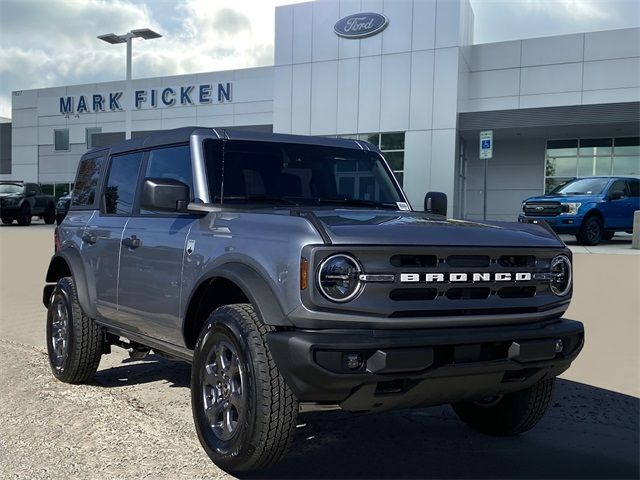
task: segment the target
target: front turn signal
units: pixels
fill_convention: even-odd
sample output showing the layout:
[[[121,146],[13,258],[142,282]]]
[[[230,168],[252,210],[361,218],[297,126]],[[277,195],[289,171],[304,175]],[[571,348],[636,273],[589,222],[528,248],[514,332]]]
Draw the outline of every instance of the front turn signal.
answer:
[[[301,258],[300,265],[300,289],[302,290],[306,290],[308,286],[308,262],[305,258]]]

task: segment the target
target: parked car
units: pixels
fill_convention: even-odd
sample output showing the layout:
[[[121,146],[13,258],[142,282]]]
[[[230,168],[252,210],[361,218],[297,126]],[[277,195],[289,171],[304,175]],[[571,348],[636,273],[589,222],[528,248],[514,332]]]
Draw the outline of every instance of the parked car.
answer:
[[[585,245],[597,245],[602,239],[609,240],[618,232],[631,232],[633,227],[633,218],[635,210],[640,210],[640,178],[620,176],[609,177],[601,176],[575,179],[558,187],[547,195],[528,198],[523,202],[519,221],[525,223],[536,223],[544,220],[556,233],[576,235],[578,243]]]
[[[34,183],[15,181],[0,181],[0,218],[3,224],[11,224],[15,219],[21,226],[27,226],[31,224],[32,216],[37,216],[43,219],[46,224],[53,224],[55,220],[55,197],[43,194],[39,186]]]
[[[572,297],[572,253],[553,232],[538,224],[489,224],[446,219],[446,195],[429,193],[424,200],[430,212],[414,212],[378,148],[364,141],[229,131],[207,128],[184,128],[150,135],[86,153],[80,160],[69,214],[56,230],[56,251],[47,270],[43,299],[47,312],[48,357],[54,377],[71,384],[91,381],[103,354],[120,345],[138,359],[150,352],[191,362],[191,404],[196,431],[204,450],[217,465],[230,472],[270,467],[285,454],[293,437],[299,410],[332,409],[359,412],[451,403],[457,415],[473,429],[492,435],[517,435],[534,427],[548,409],[555,377],[565,371],[583,348],[584,330],[582,323],[563,318]]]
[[[56,224],[60,225],[64,219],[69,209],[70,204],[73,193],[73,190],[71,192],[59,198],[56,204]]]

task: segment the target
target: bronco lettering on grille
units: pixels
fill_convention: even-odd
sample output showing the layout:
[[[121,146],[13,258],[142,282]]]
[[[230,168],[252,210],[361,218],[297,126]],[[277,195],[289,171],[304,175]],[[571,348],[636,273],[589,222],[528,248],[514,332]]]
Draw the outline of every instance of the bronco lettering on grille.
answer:
[[[528,272],[500,272],[496,273],[400,273],[400,283],[439,283],[470,282],[474,283],[497,282],[526,282],[532,280],[532,274]]]

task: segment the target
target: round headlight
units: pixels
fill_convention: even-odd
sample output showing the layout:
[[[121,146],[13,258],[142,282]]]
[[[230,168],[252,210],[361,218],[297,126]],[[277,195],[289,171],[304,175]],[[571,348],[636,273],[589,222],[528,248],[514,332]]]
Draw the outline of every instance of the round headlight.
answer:
[[[572,267],[571,262],[567,256],[563,255],[558,255],[551,261],[551,274],[550,287],[553,293],[558,296],[564,296],[570,291],[572,284]]]
[[[345,302],[350,300],[357,296],[361,289],[362,285],[359,276],[362,270],[358,262],[354,257],[344,254],[336,254],[325,259],[320,265],[318,272],[318,286],[322,294],[328,299],[335,302]]]

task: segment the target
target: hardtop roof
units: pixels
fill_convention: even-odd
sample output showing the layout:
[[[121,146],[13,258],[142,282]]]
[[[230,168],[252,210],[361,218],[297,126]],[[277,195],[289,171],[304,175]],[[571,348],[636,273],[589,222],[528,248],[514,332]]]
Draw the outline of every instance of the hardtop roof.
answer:
[[[111,154],[115,154],[144,149],[171,145],[189,142],[192,134],[206,135],[220,139],[267,142],[291,143],[343,148],[379,152],[378,148],[369,142],[357,140],[336,138],[257,132],[242,130],[198,127],[194,126],[154,132],[148,135],[135,138],[107,146],[95,148],[85,154],[93,154],[108,149]]]

